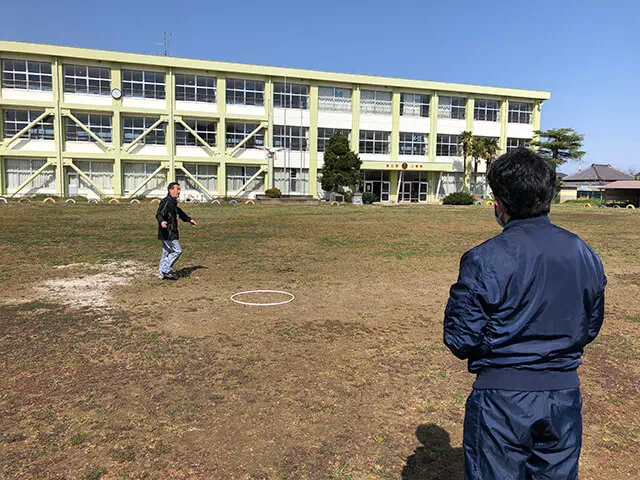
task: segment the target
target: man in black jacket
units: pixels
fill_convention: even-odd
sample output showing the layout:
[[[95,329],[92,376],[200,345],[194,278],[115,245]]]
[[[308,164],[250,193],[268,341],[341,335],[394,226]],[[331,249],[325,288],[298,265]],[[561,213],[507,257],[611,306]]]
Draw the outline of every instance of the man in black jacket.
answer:
[[[606,279],[600,257],[576,235],[552,224],[547,216],[556,188],[556,174],[552,163],[533,152],[520,147],[494,161],[488,173],[488,180],[495,197],[495,217],[503,230],[500,234],[469,251],[462,257],[458,282],[452,286],[444,321],[444,342],[459,359],[468,359],[468,370],[478,376],[467,401],[464,428],[465,480],[527,479],[532,480],[577,480],[582,437],[581,396],[577,371],[585,346],[595,339],[603,323]]]
[[[179,240],[178,223],[178,216],[182,221],[191,223],[193,226],[197,226],[196,221],[191,218],[177,206],[177,199],[180,194],[181,188],[179,184],[175,182],[171,182],[168,186],[168,194],[160,203],[156,214],[156,218],[158,222],[158,239],[162,241],[162,254],[159,266],[159,278],[167,280],[177,280],[177,276],[172,271],[173,266],[177,261],[181,254],[182,250]]]

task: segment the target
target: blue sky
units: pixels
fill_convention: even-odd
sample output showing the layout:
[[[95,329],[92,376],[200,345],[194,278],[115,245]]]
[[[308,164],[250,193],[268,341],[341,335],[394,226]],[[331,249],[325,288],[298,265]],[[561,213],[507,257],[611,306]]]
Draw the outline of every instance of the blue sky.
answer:
[[[159,53],[163,30],[177,33],[170,46],[170,55],[176,56],[334,71],[552,91],[552,98],[542,106],[542,128],[571,127],[584,134],[586,155],[583,164],[608,163],[625,170],[632,168],[640,172],[640,156],[632,146],[640,135],[640,38],[640,2],[629,0],[539,0],[531,3],[514,0],[405,1],[383,2],[376,0],[357,2],[326,0],[320,2],[243,0],[239,2],[171,0],[93,2],[70,0],[60,2],[26,1],[6,3],[2,8],[1,39],[145,53]],[[569,164],[560,169],[569,172],[577,170],[577,164]]]

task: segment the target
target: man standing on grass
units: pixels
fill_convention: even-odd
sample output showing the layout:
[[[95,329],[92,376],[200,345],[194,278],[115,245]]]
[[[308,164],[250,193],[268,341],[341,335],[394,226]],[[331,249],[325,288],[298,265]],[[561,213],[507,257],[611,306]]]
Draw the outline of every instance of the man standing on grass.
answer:
[[[452,286],[444,320],[444,342],[459,359],[468,359],[468,370],[478,376],[467,402],[464,426],[465,480],[576,480],[582,439],[582,402],[577,371],[584,347],[595,339],[603,323],[606,279],[600,257],[576,235],[551,224],[547,216],[556,188],[556,171],[549,161],[529,150],[521,148],[502,156],[493,163],[488,174],[489,183],[496,199],[494,208],[497,221],[503,229],[502,233],[469,251],[462,257],[458,281]]]
[[[159,278],[166,280],[178,280],[172,269],[182,253],[182,249],[179,241],[178,222],[178,216],[182,221],[191,223],[193,226],[197,226],[196,221],[192,219],[183,211],[177,206],[177,199],[180,195],[181,189],[180,185],[174,181],[168,184],[168,194],[160,203],[156,214],[156,218],[158,222],[158,239],[162,241],[162,254],[159,266]]]

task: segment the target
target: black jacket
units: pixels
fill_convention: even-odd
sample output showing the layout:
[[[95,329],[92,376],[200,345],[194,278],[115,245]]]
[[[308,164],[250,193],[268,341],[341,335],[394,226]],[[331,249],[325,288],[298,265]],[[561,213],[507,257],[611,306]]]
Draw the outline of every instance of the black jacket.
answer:
[[[177,206],[177,200],[168,195],[160,202],[157,210],[156,217],[158,224],[158,240],[175,240],[179,239],[178,224],[178,216],[183,222],[188,222],[192,219],[188,215]],[[165,229],[160,226],[163,221],[167,221],[167,228]]]

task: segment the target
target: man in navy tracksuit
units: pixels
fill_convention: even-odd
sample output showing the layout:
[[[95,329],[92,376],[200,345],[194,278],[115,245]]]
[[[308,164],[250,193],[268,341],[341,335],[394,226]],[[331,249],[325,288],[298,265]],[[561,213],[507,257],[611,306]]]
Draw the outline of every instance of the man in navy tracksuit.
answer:
[[[496,220],[504,228],[502,233],[469,251],[462,257],[458,281],[452,286],[444,320],[444,342],[459,359],[468,359],[468,370],[478,376],[467,401],[464,428],[465,480],[574,480],[578,478],[578,466],[582,437],[581,397],[577,372],[584,347],[596,338],[603,322],[606,279],[599,256],[579,237],[550,223],[547,216],[556,188],[555,170],[551,163],[530,150],[521,148],[502,156],[494,162],[488,174],[489,183],[496,199],[495,210]]]

